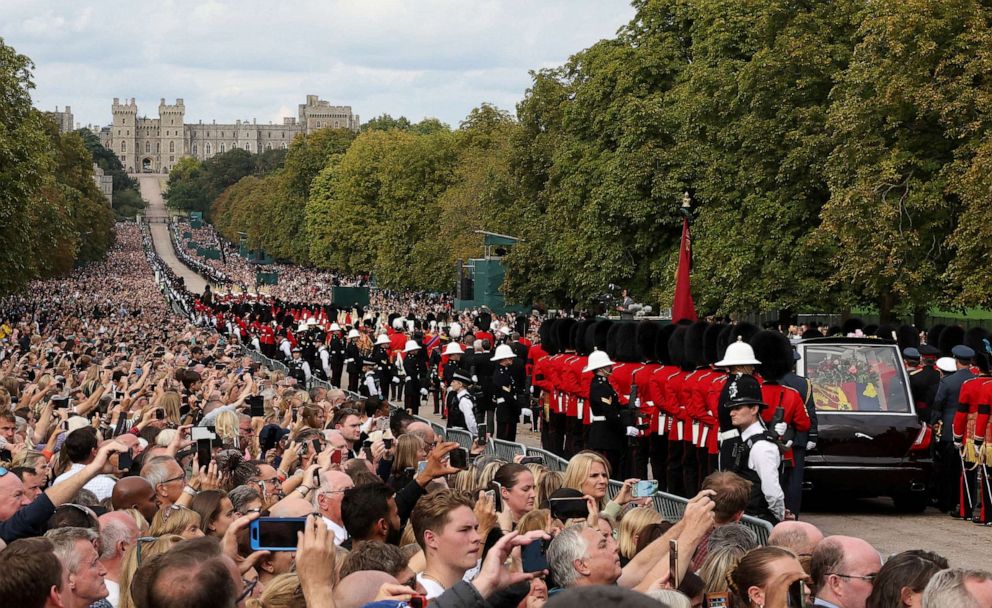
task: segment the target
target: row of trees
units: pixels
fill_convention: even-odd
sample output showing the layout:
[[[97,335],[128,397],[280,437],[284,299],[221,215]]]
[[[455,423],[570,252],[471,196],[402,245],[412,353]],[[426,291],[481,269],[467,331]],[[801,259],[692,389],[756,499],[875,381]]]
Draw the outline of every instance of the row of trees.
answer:
[[[33,87],[31,61],[0,40],[0,135],[0,251],[0,294],[7,294],[22,288],[31,279],[56,276],[70,271],[77,261],[90,261],[102,258],[113,242],[114,215],[93,179],[93,158],[78,133],[61,134],[53,121],[31,106],[30,91]]]
[[[991,305],[992,255],[992,138],[989,127],[992,56],[992,6],[985,0],[807,1],[635,0],[636,17],[613,37],[575,54],[564,66],[533,73],[533,82],[513,117],[488,105],[475,109],[454,132],[435,121],[413,125],[404,119],[377,118],[356,137],[331,130],[296,139],[281,170],[240,180],[215,198],[211,216],[228,238],[240,231],[278,257],[348,271],[370,271],[385,286],[451,290],[453,260],[479,254],[478,228],[523,238],[506,259],[505,291],[513,300],[565,305],[590,301],[610,283],[624,284],[643,300],[669,302],[672,292],[683,191],[694,192],[694,293],[700,309],[716,312],[877,307],[884,318],[915,313],[937,305],[957,307]]]
[[[81,137],[87,149],[92,156],[95,163],[103,170],[105,175],[111,176],[113,180],[112,204],[114,212],[118,219],[133,218],[146,207],[145,201],[141,198],[137,181],[128,175],[120,160],[116,154],[102,145],[97,135],[88,129],[80,129],[75,132]]]

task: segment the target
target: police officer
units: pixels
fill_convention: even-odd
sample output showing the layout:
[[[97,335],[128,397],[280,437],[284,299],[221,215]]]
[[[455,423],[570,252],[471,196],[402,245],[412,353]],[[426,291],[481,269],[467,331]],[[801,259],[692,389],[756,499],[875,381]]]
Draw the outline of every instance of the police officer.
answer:
[[[636,427],[628,426],[618,395],[608,380],[615,364],[605,351],[598,350],[591,353],[582,373],[593,373],[589,391],[589,403],[591,418],[587,447],[604,455],[610,464],[614,476],[622,476],[628,436],[637,437],[639,433]]]
[[[298,385],[302,387],[308,387],[312,376],[311,368],[308,362],[302,358],[302,350],[298,347],[292,349],[292,358],[287,364],[289,371],[289,375],[297,380]]]
[[[458,371],[453,373],[450,386],[451,390],[449,394],[454,396],[454,407],[448,407],[448,428],[459,428],[468,430],[474,438],[478,436],[478,430],[475,413],[476,407],[475,401],[468,389],[472,384],[471,378],[462,372]]]
[[[385,334],[379,334],[374,344],[370,358],[375,362],[375,370],[379,379],[380,387],[384,389],[384,399],[389,389],[392,378],[392,369],[390,365],[389,353],[388,350],[390,343],[389,337]]]
[[[421,346],[415,340],[411,339],[406,341],[403,353],[403,369],[405,373],[404,400],[404,407],[411,413],[415,415],[419,412],[419,404],[422,398],[427,396],[428,392],[424,382],[427,372],[425,358],[420,356]]]
[[[733,423],[730,414],[730,410],[725,406],[731,399],[729,391],[735,380],[743,375],[750,376],[752,381],[755,367],[761,364],[755,357],[753,349],[747,342],[738,341],[728,345],[723,359],[715,363],[716,367],[726,368],[728,372],[728,378],[720,394],[718,404],[719,431],[718,440],[720,462],[732,460],[733,455],[741,441],[739,431]],[[721,470],[728,470],[724,464],[719,464]]]
[[[739,434],[740,442],[736,444],[730,458],[721,460],[721,470],[733,472],[751,481],[751,492],[745,513],[765,520],[774,525],[782,521],[785,515],[784,492],[780,483],[781,453],[774,434],[766,429],[760,415],[761,409],[768,406],[763,402],[761,388],[757,380],[751,375],[733,376],[726,386],[728,398],[721,406],[729,412],[732,423]]]
[[[517,388],[512,372],[511,367],[516,356],[508,345],[499,345],[490,360],[496,365],[492,378],[492,389],[493,399],[496,409],[496,434],[497,438],[508,441],[515,441],[517,423],[519,412],[517,405]]]

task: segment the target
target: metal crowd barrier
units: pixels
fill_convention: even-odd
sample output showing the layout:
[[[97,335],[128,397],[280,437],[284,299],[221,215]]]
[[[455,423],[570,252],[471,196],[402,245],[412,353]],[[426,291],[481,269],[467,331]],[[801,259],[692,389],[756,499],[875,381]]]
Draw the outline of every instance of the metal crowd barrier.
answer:
[[[615,498],[619,493],[623,486],[623,482],[615,480],[609,480],[608,484],[607,493],[609,499],[611,500]]]
[[[515,456],[523,456],[527,455],[526,448],[521,444],[498,439],[490,437],[487,443],[486,453],[496,457],[501,460],[508,462],[513,462]]]
[[[655,509],[668,521],[676,522],[682,518],[688,500],[682,497],[662,492],[657,492],[652,498],[652,502]]]
[[[438,439],[444,441],[455,440],[448,438],[449,430],[445,428],[445,427],[419,415],[413,415],[412,417],[416,420],[427,424],[431,427]],[[470,448],[471,443],[469,443]]]
[[[525,456],[540,456],[543,460],[544,466],[551,470],[563,472],[567,469],[568,461],[548,451],[538,448],[525,446]]]
[[[470,432],[466,430],[458,428],[448,428],[446,431],[446,441],[457,441],[461,446],[467,450],[471,449],[473,441],[473,438]]]

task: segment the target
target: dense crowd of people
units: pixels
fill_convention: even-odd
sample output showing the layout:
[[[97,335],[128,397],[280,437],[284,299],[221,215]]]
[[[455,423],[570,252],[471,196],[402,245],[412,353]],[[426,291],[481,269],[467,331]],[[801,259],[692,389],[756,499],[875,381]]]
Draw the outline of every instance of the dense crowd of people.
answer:
[[[884,557],[864,539],[826,535],[786,510],[788,479],[753,459],[781,462],[780,437],[791,431],[792,450],[816,441],[810,425],[800,432],[805,403],[799,396],[785,431],[763,421],[775,365],[755,374],[763,347],[727,337],[718,359],[699,358],[722,372],[702,383],[695,359],[693,324],[650,329],[654,372],[678,358],[681,390],[715,418],[716,449],[690,432],[694,414],[664,409],[675,383],[637,383],[648,346],[632,324],[605,325],[453,311],[445,297],[377,292],[366,309],[341,309],[293,290],[274,296],[191,294],[151,248],[149,234],[134,224],[117,225],[117,243],[106,260],[0,300],[0,599],[9,606],[228,607],[517,607],[588,605],[775,607],[813,605],[844,608],[992,606],[992,573],[953,567],[939,554],[915,550]],[[569,458],[563,473],[532,459],[499,460],[484,449],[490,435],[512,439],[524,411],[540,422],[546,448]],[[690,497],[680,517],[666,520],[640,487],[652,473],[660,487]],[[423,405],[474,436],[470,449],[442,439],[416,414]],[[724,444],[761,428],[750,457],[724,467],[719,457]],[[767,515],[777,522],[764,546],[741,521],[745,514]],[[254,348],[286,362],[287,373],[261,367],[245,350]],[[671,438],[680,421],[689,423],[686,437]],[[624,351],[625,345],[641,342],[639,355]],[[611,499],[610,478],[623,481]],[[315,376],[335,387],[310,386]],[[720,425],[729,416],[735,436]]]

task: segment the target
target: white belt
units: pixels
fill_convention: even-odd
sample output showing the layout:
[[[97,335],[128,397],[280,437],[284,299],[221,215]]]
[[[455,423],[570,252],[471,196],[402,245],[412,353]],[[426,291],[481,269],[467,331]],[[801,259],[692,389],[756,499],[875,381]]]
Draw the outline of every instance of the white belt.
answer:
[[[699,422],[694,421],[691,423],[691,427],[692,443],[694,444],[698,444],[699,438],[700,426]]]
[[[606,421],[606,417],[604,416],[591,416],[590,418],[591,422],[604,422]]]
[[[577,403],[577,417],[580,421],[583,419],[584,405],[584,400],[578,398]]]
[[[734,429],[728,431],[720,432],[718,435],[718,441],[721,443],[726,440],[739,437],[740,434],[738,429]]]

